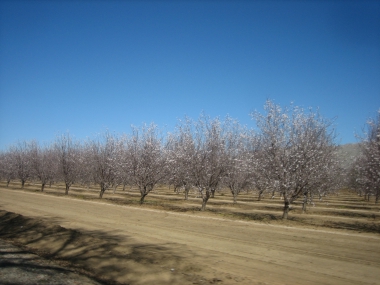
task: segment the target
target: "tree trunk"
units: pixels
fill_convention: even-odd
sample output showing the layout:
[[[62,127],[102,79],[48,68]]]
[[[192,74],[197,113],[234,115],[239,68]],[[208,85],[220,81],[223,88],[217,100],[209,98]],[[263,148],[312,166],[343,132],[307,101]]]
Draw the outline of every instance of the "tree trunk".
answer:
[[[25,180],[21,180],[22,186],[21,184],[21,188],[24,188],[25,182]]]
[[[283,216],[282,219],[287,220],[289,211],[290,209],[290,203],[287,201],[285,201],[284,206],[283,212]]]
[[[237,191],[233,191],[233,204],[236,204],[237,202],[237,194],[238,196]]]
[[[258,201],[261,201],[263,195],[263,191],[259,191]]]
[[[214,198],[215,193],[215,189],[212,189],[211,192],[211,198]]]
[[[210,197],[210,192],[208,191],[206,191],[205,195],[202,195],[202,206],[201,211],[205,211],[207,202]]]
[[[306,209],[307,205],[306,207],[307,203],[307,194],[305,194],[304,197],[302,205],[302,213],[305,213],[306,211]]]
[[[188,196],[190,188],[190,187],[186,185],[185,188],[185,192],[184,190],[185,194],[185,200],[188,200]]]
[[[116,184],[113,188],[113,194],[117,193],[116,192],[117,185]]]
[[[70,186],[67,182],[66,184],[65,195],[68,195],[69,190]]]
[[[7,182],[6,187],[8,187],[10,182],[10,179],[7,179]]]
[[[41,186],[41,192],[44,192],[45,184],[47,184],[43,182]]]
[[[315,206],[314,199],[314,194],[310,193],[310,197],[309,204],[313,206],[314,207]]]
[[[100,200],[102,198],[104,193],[106,189],[103,187],[101,187],[101,190],[99,196]]]
[[[140,200],[140,204],[141,206],[144,202],[144,198],[145,198],[147,194],[143,194],[142,192]]]
[[[237,189],[232,186],[230,186],[230,190],[232,195],[233,195],[233,204],[236,204],[237,202],[237,197],[238,193]]]

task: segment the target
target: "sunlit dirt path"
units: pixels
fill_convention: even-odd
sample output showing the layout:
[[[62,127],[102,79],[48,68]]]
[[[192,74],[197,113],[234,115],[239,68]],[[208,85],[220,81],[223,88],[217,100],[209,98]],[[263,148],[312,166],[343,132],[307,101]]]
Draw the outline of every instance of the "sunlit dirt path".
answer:
[[[315,230],[215,218],[204,213],[184,214],[136,207],[112,205],[101,201],[97,202],[5,189],[0,187],[0,209],[30,217],[37,217],[69,229],[74,229],[86,236],[92,237],[104,243],[110,243],[114,246],[107,252],[98,250],[94,244],[90,251],[83,237],[83,243],[67,240],[63,242],[49,236],[30,242],[29,247],[44,247],[56,253],[56,258],[66,258],[99,272],[115,280],[129,284],[320,284],[380,284],[380,236],[375,234],[354,233],[332,230]]]

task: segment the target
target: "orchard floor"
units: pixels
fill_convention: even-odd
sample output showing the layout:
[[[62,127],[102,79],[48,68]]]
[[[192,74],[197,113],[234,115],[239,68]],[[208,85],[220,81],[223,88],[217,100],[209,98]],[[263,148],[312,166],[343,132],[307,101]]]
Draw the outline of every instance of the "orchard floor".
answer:
[[[19,184],[11,184],[7,189],[2,182],[0,186],[0,238],[17,245],[42,257],[68,267],[104,284],[380,284],[380,206],[349,193],[328,197],[309,208],[306,214],[300,213],[300,205],[295,204],[288,221],[281,221],[281,199],[267,199],[258,202],[251,194],[240,195],[235,206],[228,192],[218,193],[209,203],[205,212],[199,212],[201,201],[192,194],[187,202],[183,197],[163,187],[148,195],[144,206],[138,206],[139,195],[134,189],[111,191],[106,192],[103,199],[98,199],[98,190],[72,187],[68,196],[63,195],[64,187],[46,188],[44,193],[39,192],[37,185],[27,185],[22,191]]]

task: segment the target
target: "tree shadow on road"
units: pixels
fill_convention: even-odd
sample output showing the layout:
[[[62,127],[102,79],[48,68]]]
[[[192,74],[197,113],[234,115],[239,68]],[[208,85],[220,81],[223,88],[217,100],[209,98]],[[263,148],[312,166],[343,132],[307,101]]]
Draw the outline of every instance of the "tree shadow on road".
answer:
[[[0,239],[0,284],[9,285],[18,285],[47,284],[58,284],[63,285],[76,284],[97,285],[106,284],[97,281],[82,274],[78,274],[73,270],[60,266],[53,262],[42,258],[37,255],[31,253],[23,247],[17,247],[8,242]]]
[[[181,274],[181,270],[188,266],[184,259],[175,252],[175,247],[162,245],[141,243],[125,235],[121,235],[116,232],[96,231],[79,231],[60,227],[58,219],[36,219],[25,217],[21,215],[0,210],[0,239],[11,240],[14,244],[24,246],[29,250],[45,258],[57,261],[61,265],[69,266],[79,272],[87,275],[105,284],[180,284],[184,281],[189,281],[193,280],[182,280],[189,275]],[[194,274],[193,278],[198,278]]]

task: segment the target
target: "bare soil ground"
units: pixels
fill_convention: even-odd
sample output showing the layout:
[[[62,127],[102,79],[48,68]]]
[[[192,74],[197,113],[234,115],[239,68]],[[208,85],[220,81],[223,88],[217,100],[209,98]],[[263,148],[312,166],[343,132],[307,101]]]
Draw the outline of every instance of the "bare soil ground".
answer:
[[[163,186],[147,196],[145,205],[138,206],[139,196],[135,189],[111,191],[106,192],[102,200],[98,199],[98,188],[71,187],[70,196],[63,196],[64,190],[62,186],[47,188],[44,193],[39,192],[38,185],[30,185],[21,190],[19,184],[13,184],[6,188],[0,183],[0,238],[14,243],[47,259],[69,267],[102,283],[114,284],[380,284],[380,206],[347,192],[336,196],[326,197],[314,207],[309,207],[307,214],[301,214],[299,204],[289,214],[289,221],[281,221],[282,202],[279,198],[258,200],[251,194],[240,195],[238,204],[234,205],[228,192],[217,193],[210,201],[205,212],[199,212],[201,201],[193,195],[185,202],[182,196]]]
[[[0,239],[0,284],[5,285],[14,285],[18,284],[27,285],[41,284],[58,285],[98,285],[102,284],[93,280],[82,274],[75,273],[74,271],[58,265],[52,261],[44,259],[37,255],[31,253],[27,250],[24,250],[23,247],[17,247]]]

